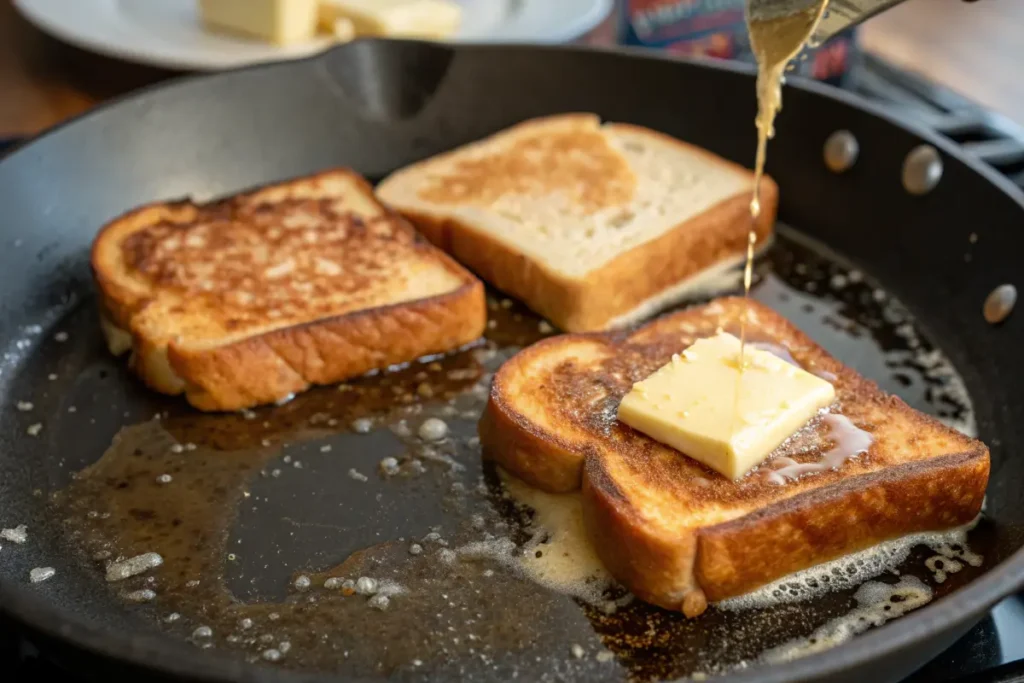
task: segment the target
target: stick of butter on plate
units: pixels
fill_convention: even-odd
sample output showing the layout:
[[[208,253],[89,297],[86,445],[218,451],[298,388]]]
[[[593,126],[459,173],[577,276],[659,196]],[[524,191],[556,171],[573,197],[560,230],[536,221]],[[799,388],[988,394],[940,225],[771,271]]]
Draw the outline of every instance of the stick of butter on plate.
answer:
[[[451,0],[321,0],[320,17],[320,26],[333,27],[340,18],[352,22],[356,35],[361,36],[413,37],[440,39],[449,37],[458,29],[461,19],[461,7]]]
[[[744,351],[744,369],[741,377],[739,369],[740,340],[727,332],[698,340],[664,366],[634,386],[622,400],[618,409],[618,420],[675,449],[732,479],[738,479],[764,460],[778,446],[835,399],[835,391],[830,383],[766,351],[747,345]]]
[[[316,33],[320,0],[198,0],[198,6],[203,23],[210,28],[261,39],[279,45],[286,45],[304,42],[313,38]]]

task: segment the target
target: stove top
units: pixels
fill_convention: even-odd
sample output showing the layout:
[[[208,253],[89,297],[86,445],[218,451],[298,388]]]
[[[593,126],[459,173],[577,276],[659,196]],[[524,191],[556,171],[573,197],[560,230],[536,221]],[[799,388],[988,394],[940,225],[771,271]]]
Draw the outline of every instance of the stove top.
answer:
[[[1002,173],[1019,186],[1024,187],[1024,128],[1001,116],[986,110],[966,98],[892,66],[870,55],[865,55],[849,77],[845,87],[886,106],[892,111],[918,123],[922,123],[959,144],[963,149]],[[1014,595],[998,604],[982,621],[948,650],[907,679],[903,683],[1024,683],[1024,595]],[[88,677],[63,670],[40,654],[17,626],[0,616],[0,669],[3,673],[2,680],[17,683],[41,680],[45,673],[52,680],[73,683]],[[18,139],[0,139],[0,157]]]
[[[928,81],[914,74],[895,67],[872,55],[863,55],[861,64],[850,73],[846,87],[871,100],[883,104],[894,113],[919,124],[923,124],[959,144],[962,149],[1004,174],[1018,186],[1024,187],[1024,127],[998,114],[987,110],[963,96]]]

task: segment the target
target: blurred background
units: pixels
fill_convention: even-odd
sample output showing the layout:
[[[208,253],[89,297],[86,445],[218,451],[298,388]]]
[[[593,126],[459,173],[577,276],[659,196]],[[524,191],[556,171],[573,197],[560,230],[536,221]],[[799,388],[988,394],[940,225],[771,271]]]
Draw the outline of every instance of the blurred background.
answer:
[[[183,72],[274,58],[300,55],[345,37],[317,37],[312,43],[279,47],[201,25],[196,0],[0,0],[0,137],[28,136],[77,114],[106,99]],[[995,114],[1024,125],[1024,81],[1017,72],[1024,61],[1024,0],[983,0],[972,5],[958,0],[909,0],[865,23],[855,34],[845,35],[799,65],[801,73],[849,85],[848,78],[863,52],[958,92]],[[741,0],[543,0],[537,1],[459,0],[463,24],[450,39],[479,41],[532,40],[544,42],[629,43],[678,54],[744,59],[746,55]]]

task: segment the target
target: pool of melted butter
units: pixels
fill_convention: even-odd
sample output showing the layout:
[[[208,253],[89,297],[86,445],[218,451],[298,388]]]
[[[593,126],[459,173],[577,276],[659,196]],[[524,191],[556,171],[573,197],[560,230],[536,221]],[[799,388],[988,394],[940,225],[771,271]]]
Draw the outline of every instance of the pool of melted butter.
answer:
[[[579,497],[542,495],[482,462],[476,426],[494,370],[517,350],[553,332],[521,305],[495,294],[488,302],[492,323],[485,342],[465,351],[303,394],[286,404],[228,415],[200,415],[178,401],[154,399],[159,412],[143,421],[106,415],[120,426],[113,443],[52,496],[53,510],[62,518],[68,543],[103,591],[176,637],[271,666],[405,680],[432,677],[472,680],[646,680],[721,672],[805,653],[854,635],[842,619],[870,614],[872,626],[950,592],[978,575],[993,531],[983,518],[965,539],[903,547],[890,557],[835,563],[834,590],[807,590],[830,580],[812,576],[775,586],[748,605],[713,606],[696,621],[636,601],[609,578],[580,534]],[[830,352],[913,405],[970,434],[975,428],[969,397],[953,367],[922,335],[905,309],[866,276],[785,230],[758,265],[754,296],[788,317]],[[71,391],[62,401],[63,416],[52,428],[71,440],[77,425],[102,409],[96,398]],[[113,561],[156,552],[163,565],[118,582],[104,581],[105,567]],[[135,381],[111,359],[80,367],[83,375],[112,372],[118,384]],[[448,433],[436,442],[422,439],[418,429],[430,417],[444,421]],[[903,607],[883,611],[889,598]]]

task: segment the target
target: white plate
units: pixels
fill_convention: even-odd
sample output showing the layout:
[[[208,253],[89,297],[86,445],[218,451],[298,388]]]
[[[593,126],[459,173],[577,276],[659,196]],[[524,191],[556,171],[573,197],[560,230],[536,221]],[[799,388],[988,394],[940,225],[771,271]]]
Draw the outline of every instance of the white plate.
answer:
[[[199,23],[195,0],[14,0],[14,4],[28,20],[44,31],[64,41],[89,50],[121,59],[168,68],[187,70],[215,70],[260,62],[307,56],[332,45],[332,41],[326,38],[295,46],[281,47],[205,32]],[[557,43],[578,38],[602,21],[611,9],[613,0],[459,0],[463,7],[463,23],[454,40],[462,42],[524,42]]]

